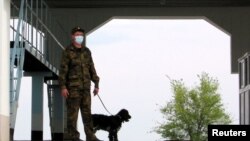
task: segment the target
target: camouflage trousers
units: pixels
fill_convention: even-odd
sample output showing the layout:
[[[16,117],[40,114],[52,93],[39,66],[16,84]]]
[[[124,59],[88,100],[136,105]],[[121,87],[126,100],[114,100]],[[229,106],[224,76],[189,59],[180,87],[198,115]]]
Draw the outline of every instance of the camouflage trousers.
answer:
[[[91,99],[90,90],[69,90],[69,96],[66,100],[67,112],[67,122],[68,134],[72,140],[75,140],[79,139],[80,134],[77,129],[77,122],[79,110],[81,111],[82,121],[84,125],[84,129],[87,141],[95,140],[96,139],[95,135],[93,131],[93,126],[91,114]]]

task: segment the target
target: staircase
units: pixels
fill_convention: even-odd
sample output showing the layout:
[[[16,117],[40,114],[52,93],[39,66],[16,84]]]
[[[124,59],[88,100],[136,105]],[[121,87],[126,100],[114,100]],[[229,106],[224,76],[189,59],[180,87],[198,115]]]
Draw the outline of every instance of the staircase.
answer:
[[[10,53],[10,132],[13,136],[14,133],[14,129],[16,120],[16,116],[17,112],[19,95],[21,82],[23,68],[24,60],[24,46],[25,42],[22,37],[20,38],[21,33],[19,32],[24,28],[23,19],[24,17],[22,12],[19,13],[19,18],[16,29],[14,28],[16,27],[12,26],[11,27],[14,32],[15,29],[15,41],[10,44],[11,46]],[[24,1],[21,2],[21,7],[23,7],[24,3]],[[13,137],[12,135],[11,138],[13,141]]]
[[[15,127],[20,91],[21,82],[24,72],[30,73],[37,72],[48,72],[53,75],[49,79],[56,80],[59,73],[58,67],[59,69],[60,55],[64,48],[61,43],[54,33],[61,35],[66,34],[59,31],[64,31],[56,24],[58,23],[54,21],[54,17],[51,16],[47,5],[44,0],[11,0],[11,11],[10,28],[11,34],[10,53],[10,139],[13,140],[14,131]],[[49,85],[47,90],[48,94],[48,104],[49,110],[51,131],[58,131],[58,124],[54,124],[57,122],[55,119],[64,117],[65,111],[61,112],[62,109],[57,109],[64,104],[59,97],[55,97],[55,92],[58,96],[59,90],[56,85]],[[52,134],[52,139],[57,134]],[[62,123],[62,127],[59,127],[63,130],[64,128]],[[64,39],[59,39],[63,41],[67,41]],[[61,37],[68,37],[66,35]]]
[[[14,129],[16,120],[17,109],[18,107],[18,102],[20,91],[21,80],[22,76],[24,59],[24,47],[20,46],[19,42],[17,46],[10,49],[11,54],[10,59],[11,64],[10,73],[10,126],[11,130]],[[13,132],[15,131],[10,131]]]

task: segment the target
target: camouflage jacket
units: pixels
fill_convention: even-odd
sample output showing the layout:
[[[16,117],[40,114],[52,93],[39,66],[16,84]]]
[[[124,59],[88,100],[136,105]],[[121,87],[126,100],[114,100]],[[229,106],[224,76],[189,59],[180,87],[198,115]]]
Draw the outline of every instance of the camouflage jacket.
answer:
[[[59,73],[59,84],[61,88],[74,89],[90,89],[91,81],[93,81],[97,89],[99,86],[99,78],[97,74],[95,69],[93,60],[91,55],[91,51],[86,47],[78,48],[74,47],[72,43],[70,46],[69,46],[63,51],[61,61]]]

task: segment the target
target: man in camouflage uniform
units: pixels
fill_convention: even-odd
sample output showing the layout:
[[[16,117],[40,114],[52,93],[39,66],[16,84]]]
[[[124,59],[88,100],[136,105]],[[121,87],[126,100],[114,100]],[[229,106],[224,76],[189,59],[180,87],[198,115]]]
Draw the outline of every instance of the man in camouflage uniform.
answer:
[[[84,30],[79,27],[73,28],[71,33],[72,43],[67,47],[65,49],[62,54],[60,69],[59,78],[59,82],[61,89],[61,95],[66,98],[67,114],[67,123],[68,133],[70,137],[74,141],[80,140],[79,138],[80,134],[77,130],[77,121],[79,110],[80,109],[84,125],[84,129],[87,141],[101,141],[97,139],[93,131],[93,125],[91,115],[91,96],[90,92],[91,86],[91,81],[93,81],[95,85],[94,92],[93,90],[94,95],[97,95],[99,90],[99,78],[96,72],[92,58],[90,50],[86,47],[82,45],[84,38]]]

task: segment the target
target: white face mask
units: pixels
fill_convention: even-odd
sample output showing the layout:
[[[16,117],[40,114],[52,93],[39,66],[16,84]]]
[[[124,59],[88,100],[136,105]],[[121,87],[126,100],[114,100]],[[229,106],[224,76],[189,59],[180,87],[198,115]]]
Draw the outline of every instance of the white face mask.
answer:
[[[75,42],[79,44],[83,44],[82,43],[84,39],[84,37],[80,35],[81,36],[75,36]]]

